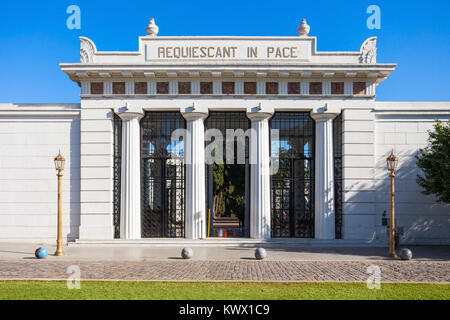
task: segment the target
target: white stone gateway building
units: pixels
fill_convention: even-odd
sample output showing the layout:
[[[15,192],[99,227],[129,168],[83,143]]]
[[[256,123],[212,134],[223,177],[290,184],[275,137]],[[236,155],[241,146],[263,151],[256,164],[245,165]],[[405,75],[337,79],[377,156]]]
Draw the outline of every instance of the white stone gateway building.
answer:
[[[293,238],[299,243],[386,245],[388,228],[383,224],[384,211],[389,216],[389,175],[385,160],[393,148],[399,159],[399,168],[396,174],[396,205],[397,225],[403,228],[401,244],[450,244],[450,207],[436,202],[434,197],[424,196],[415,181],[418,171],[414,161],[419,149],[427,145],[428,131],[437,119],[450,119],[450,103],[402,102],[376,102],[376,87],[394,71],[396,64],[376,62],[376,37],[366,40],[358,52],[317,52],[317,38],[309,36],[309,26],[303,21],[296,37],[157,37],[158,28],[152,19],[147,29],[148,36],[139,37],[139,52],[101,52],[89,38],[81,38],[81,63],[62,63],[61,68],[81,89],[81,102],[77,104],[20,105],[16,104],[0,104],[0,241],[53,241],[56,237],[56,179],[53,158],[60,148],[67,161],[63,179],[64,238],[70,241],[110,241],[161,238],[203,239],[208,237],[246,238],[259,240]],[[210,164],[204,156],[214,138],[210,132],[222,134],[232,145],[223,156],[232,162]],[[253,131],[239,143],[231,130]],[[179,139],[172,139],[176,129],[186,129],[188,133]],[[244,146],[241,162],[236,164],[239,152],[237,145]],[[270,164],[277,164],[278,170],[272,174]]]

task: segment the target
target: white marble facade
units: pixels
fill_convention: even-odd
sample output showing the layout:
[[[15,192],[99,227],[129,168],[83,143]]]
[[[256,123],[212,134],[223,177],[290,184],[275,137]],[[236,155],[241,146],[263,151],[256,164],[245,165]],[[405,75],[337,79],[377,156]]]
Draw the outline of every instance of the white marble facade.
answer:
[[[436,203],[434,198],[423,196],[415,182],[414,156],[427,140],[426,130],[430,129],[434,119],[450,119],[450,103],[393,103],[375,101],[375,88],[395,70],[396,65],[376,62],[376,38],[369,38],[357,52],[317,52],[316,47],[317,38],[308,35],[310,28],[305,22],[300,26],[296,37],[158,37],[158,28],[152,19],[147,29],[148,35],[139,38],[139,50],[135,52],[101,52],[89,38],[81,38],[81,63],[62,63],[61,68],[81,89],[81,103],[72,106],[40,105],[32,106],[0,104],[0,205],[0,240],[53,239],[54,191],[50,161],[60,147],[70,161],[70,173],[65,176],[65,235],[68,240],[110,240],[114,238],[113,211],[113,183],[114,113],[122,120],[121,216],[120,235],[121,239],[141,239],[141,223],[140,120],[147,111],[178,111],[185,117],[189,135],[185,143],[186,175],[185,238],[201,239],[206,237],[206,201],[204,140],[204,120],[211,111],[245,111],[255,133],[250,142],[250,156],[254,162],[250,174],[250,238],[263,240],[271,238],[271,212],[269,119],[278,111],[308,112],[315,122],[315,241],[339,242],[344,241],[382,243],[386,242],[386,229],[381,224],[382,213],[389,210],[388,195],[388,176],[384,160],[393,147],[401,158],[397,180],[397,224],[404,227],[403,243],[450,243],[450,206]],[[342,115],[343,207],[342,240],[335,240],[335,214],[332,122],[337,115]],[[31,176],[24,180],[17,158],[29,159],[23,163]],[[40,150],[29,142],[43,139],[47,142]],[[250,90],[249,82],[255,83],[255,91]]]

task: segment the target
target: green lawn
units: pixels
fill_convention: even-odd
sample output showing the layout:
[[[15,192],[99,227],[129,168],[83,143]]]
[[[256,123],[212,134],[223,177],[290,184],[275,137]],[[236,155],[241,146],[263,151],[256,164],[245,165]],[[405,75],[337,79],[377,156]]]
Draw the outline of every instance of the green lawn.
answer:
[[[185,299],[213,300],[217,299],[234,300],[277,300],[326,299],[438,299],[450,300],[450,285],[428,284],[382,284],[381,290],[368,290],[365,283],[273,283],[233,282],[117,282],[81,282],[81,290],[68,290],[65,281],[0,281],[0,300],[15,299],[140,299],[172,300]]]

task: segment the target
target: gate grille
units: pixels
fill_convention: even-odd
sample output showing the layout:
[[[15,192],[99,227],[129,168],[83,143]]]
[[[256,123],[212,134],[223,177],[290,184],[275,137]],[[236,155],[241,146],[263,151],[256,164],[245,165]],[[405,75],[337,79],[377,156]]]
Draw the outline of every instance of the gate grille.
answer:
[[[121,161],[122,139],[122,122],[121,118],[114,113],[113,123],[114,125],[114,156],[113,154],[114,162],[114,166],[113,170],[114,178],[113,176],[114,189],[113,198],[114,196],[113,205],[113,216],[114,234],[114,238],[120,238],[120,217],[121,195]]]
[[[142,135],[142,189],[142,238],[163,237],[184,237],[185,187],[184,141],[171,141],[173,130],[186,128],[186,123],[180,112],[147,112],[145,116],[141,121]]]
[[[335,235],[336,239],[342,239],[343,203],[343,195],[342,188],[343,190],[342,175],[342,114],[333,120],[333,133],[334,137],[333,141],[334,145],[334,181],[335,203]]]
[[[278,162],[278,171],[271,176],[272,202],[272,238],[314,238],[314,163],[315,141],[315,123],[308,113],[277,112],[271,120],[271,129],[279,129],[279,136],[277,140],[273,134],[271,140],[271,155],[274,162]]]
[[[215,163],[211,165],[206,165],[207,203],[208,212],[211,214],[210,233],[213,236],[220,236],[221,222],[231,218],[239,219],[239,227],[233,226],[224,228],[231,237],[249,237],[250,233],[250,181],[249,148],[249,137],[247,136],[244,141],[235,138],[233,145],[233,153],[234,159],[226,159],[231,150],[227,150],[226,140],[227,130],[237,130],[242,129],[245,133],[251,126],[251,121],[246,117],[246,112],[236,111],[231,112],[215,111],[211,111],[205,123],[207,129],[216,129],[220,131],[223,137],[223,164],[219,165]],[[214,173],[220,172],[220,166],[223,166],[222,179],[235,184],[232,192],[226,193],[225,197],[221,199],[222,209],[219,209],[217,204],[214,200],[217,196],[214,191],[215,187]],[[245,154],[241,155],[242,151],[240,143],[245,143]],[[230,210],[236,217],[230,216]],[[245,159],[245,163],[239,163],[240,161]],[[235,178],[230,180],[229,174]],[[219,212],[214,212],[215,208]],[[220,213],[224,216],[219,217]],[[228,161],[232,160],[232,164]]]

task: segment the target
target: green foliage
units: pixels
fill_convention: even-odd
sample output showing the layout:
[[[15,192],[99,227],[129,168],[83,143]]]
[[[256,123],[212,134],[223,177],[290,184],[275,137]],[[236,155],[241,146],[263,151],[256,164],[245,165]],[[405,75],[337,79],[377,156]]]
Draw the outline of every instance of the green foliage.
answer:
[[[434,127],[434,131],[429,131],[429,140],[430,144],[424,149],[420,149],[420,155],[416,157],[417,161],[417,166],[422,169],[423,174],[417,176],[417,183],[424,189],[423,194],[429,195],[433,194],[437,196],[439,202],[450,203],[450,120],[448,123],[444,123],[437,121]]]
[[[222,217],[224,216],[239,217],[242,221],[244,217],[245,197],[245,165],[240,165],[218,164],[214,163],[213,165],[214,211],[216,217]]]

